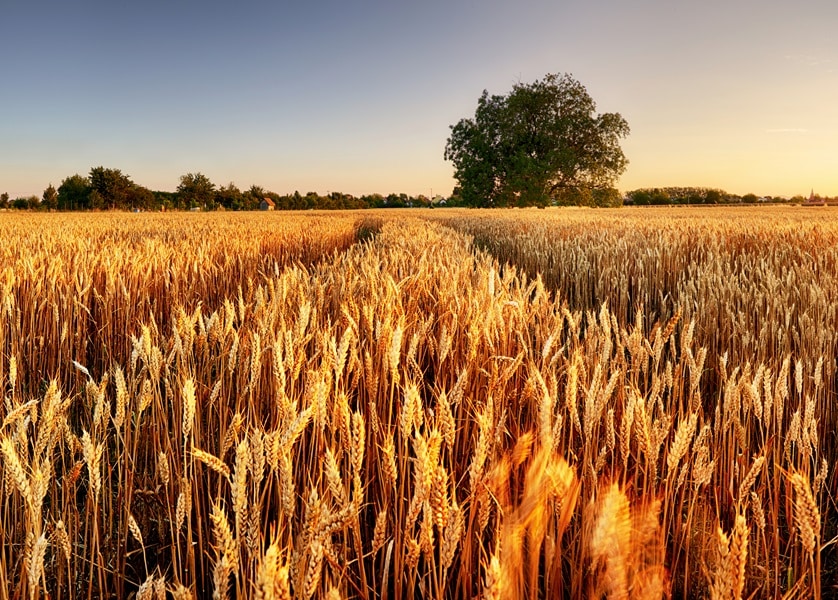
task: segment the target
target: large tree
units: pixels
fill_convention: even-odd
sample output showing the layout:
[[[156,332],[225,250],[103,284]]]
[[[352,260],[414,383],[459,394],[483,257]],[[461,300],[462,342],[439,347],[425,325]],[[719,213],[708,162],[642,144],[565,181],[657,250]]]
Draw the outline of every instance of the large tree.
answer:
[[[188,208],[199,207],[208,207],[214,203],[215,195],[215,185],[211,182],[209,178],[200,172],[188,173],[180,177],[180,183],[177,188],[177,194],[181,205]]]
[[[226,186],[219,187],[215,194],[215,202],[220,205],[229,210],[240,210],[243,204],[243,196],[241,191],[232,181]]]
[[[128,207],[130,194],[135,185],[128,175],[123,174],[120,169],[112,169],[99,166],[91,169],[89,179],[92,192],[90,197],[92,208],[100,208],[123,209]]]
[[[63,180],[57,191],[57,206],[59,210],[78,210],[90,208],[90,197],[91,193],[90,180],[78,174],[75,174]]]
[[[58,207],[58,194],[54,186],[50,183],[48,187],[44,191],[42,197],[41,205],[44,209],[48,210],[52,210]]]
[[[155,202],[155,197],[153,192],[147,188],[143,186],[135,184],[129,190],[126,197],[127,207],[133,210],[148,210],[154,208]]]
[[[594,191],[611,189],[628,164],[620,146],[620,140],[629,134],[629,125],[619,113],[596,114],[596,105],[584,86],[571,76],[549,74],[531,84],[516,84],[508,95],[490,95],[485,90],[480,97],[474,118],[463,119],[453,126],[445,150],[445,159],[453,162],[463,201],[472,206],[544,205],[576,198],[598,198]]]

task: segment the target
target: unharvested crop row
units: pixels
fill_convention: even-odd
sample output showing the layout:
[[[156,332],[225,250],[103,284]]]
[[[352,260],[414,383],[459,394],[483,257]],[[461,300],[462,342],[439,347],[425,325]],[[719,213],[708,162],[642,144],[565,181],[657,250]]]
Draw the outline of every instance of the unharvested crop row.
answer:
[[[169,594],[174,597],[306,598],[659,597],[667,593],[725,598],[820,595],[827,526],[836,516],[828,495],[833,473],[823,452],[822,408],[826,398],[825,365],[787,356],[776,367],[722,359],[712,392],[704,381],[711,350],[697,343],[698,316],[680,314],[649,327],[643,312],[626,321],[606,307],[584,312],[470,247],[470,239],[439,225],[413,221],[387,222],[378,237],[316,266],[292,266],[217,303],[172,309],[167,323],[148,316],[134,323],[128,358],[93,370],[82,390],[57,380],[42,395],[24,392],[5,361],[5,410],[0,437],[4,474],[0,553],[0,587],[14,594],[63,598]]]
[[[827,401],[818,407],[820,417],[831,431],[838,425],[835,403],[838,386],[835,370],[838,345],[838,222],[833,213],[798,207],[751,208],[590,211],[571,210],[553,211],[462,212],[442,220],[459,231],[474,236],[475,244],[487,250],[503,264],[510,263],[533,277],[540,276],[546,287],[575,310],[597,311],[604,303],[621,323],[631,323],[642,313],[644,331],[650,332],[657,322],[679,312],[683,322],[695,322],[694,335],[698,344],[707,349],[707,381],[717,388],[721,359],[755,372],[761,365],[777,371],[786,359],[799,360],[810,372],[821,361]],[[829,447],[838,450],[832,438]]]
[[[66,381],[73,371],[72,359],[99,370],[109,367],[114,360],[124,361],[130,351],[130,334],[140,323],[149,319],[166,324],[178,306],[190,311],[199,305],[213,311],[227,298],[235,298],[241,289],[256,285],[291,264],[311,264],[355,242],[359,219],[356,214],[341,217],[309,216],[281,217],[277,215],[135,215],[133,214],[0,216],[0,352],[18,361],[20,386],[35,393],[51,378],[58,377]],[[6,364],[0,367],[0,377],[6,376]]]

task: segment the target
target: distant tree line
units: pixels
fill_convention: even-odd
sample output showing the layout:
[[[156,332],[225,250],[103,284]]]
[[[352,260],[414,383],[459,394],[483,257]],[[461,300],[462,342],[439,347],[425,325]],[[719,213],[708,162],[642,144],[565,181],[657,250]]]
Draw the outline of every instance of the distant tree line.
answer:
[[[457,185],[449,197],[417,195],[413,196],[403,193],[355,195],[332,191],[324,195],[311,191],[303,195],[299,191],[281,195],[256,185],[242,191],[234,183],[218,186],[200,172],[184,174],[175,192],[153,191],[136,183],[119,169],[93,167],[87,176],[75,174],[64,179],[57,189],[51,184],[43,191],[41,198],[35,195],[11,199],[8,193],[0,193],[0,209],[80,211],[101,210],[149,211],[174,210],[258,210],[263,200],[271,199],[276,210],[324,210],[449,206],[472,206],[476,205],[465,199],[462,187]],[[673,187],[645,188],[629,191],[622,197],[616,188],[567,187],[553,193],[549,204],[558,205],[608,206],[637,205],[710,204],[803,203],[809,199],[801,195],[792,198],[765,196],[760,198],[754,194],[736,195],[720,189],[697,187]],[[838,197],[814,195],[815,202],[838,203]],[[520,204],[511,199],[508,203],[497,197],[491,206],[515,206]]]
[[[458,197],[444,198],[439,196],[432,198],[422,195],[412,196],[404,193],[374,194],[359,196],[338,192],[330,192],[325,195],[310,191],[303,195],[298,191],[283,196],[256,185],[242,191],[233,182],[219,187],[201,172],[184,174],[175,192],[153,191],[136,183],[119,169],[93,167],[87,176],[75,174],[64,179],[57,189],[51,184],[44,191],[41,197],[32,196],[10,199],[8,192],[0,195],[0,209],[80,211],[101,210],[149,211],[170,210],[258,210],[263,200],[271,199],[276,210],[299,210],[316,209],[323,210],[414,207],[429,207],[439,204],[450,206],[461,203]]]
[[[623,203],[637,206],[652,205],[690,204],[695,205],[707,204],[711,205],[724,204],[789,203],[802,203],[807,199],[800,195],[790,198],[775,196],[764,196],[760,197],[752,193],[741,195],[732,194],[720,189],[697,187],[664,187],[660,188],[643,188],[627,192]],[[821,200],[838,202],[838,197],[834,198],[824,198]],[[822,199],[819,195],[815,199]]]

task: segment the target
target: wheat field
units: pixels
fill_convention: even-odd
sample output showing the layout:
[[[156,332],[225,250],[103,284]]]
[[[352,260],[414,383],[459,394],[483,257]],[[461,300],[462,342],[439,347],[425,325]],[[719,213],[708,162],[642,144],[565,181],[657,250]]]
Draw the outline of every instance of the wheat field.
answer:
[[[835,402],[838,335],[838,212],[788,207],[783,209],[418,211],[264,214],[96,215],[0,215],[0,345],[2,508],[0,515],[0,598],[381,598],[824,598],[838,595]]]

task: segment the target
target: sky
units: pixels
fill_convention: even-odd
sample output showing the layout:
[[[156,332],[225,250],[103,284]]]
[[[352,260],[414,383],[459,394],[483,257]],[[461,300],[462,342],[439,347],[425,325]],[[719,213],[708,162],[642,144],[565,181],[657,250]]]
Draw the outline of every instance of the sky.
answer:
[[[570,73],[586,87],[601,112],[620,112],[632,129],[622,146],[630,165],[617,184],[624,191],[642,187],[700,186],[761,195],[838,194],[838,2],[834,0],[485,0],[231,1],[201,0],[0,0],[0,189],[13,197],[37,194],[75,173],[86,174],[95,166],[120,169],[137,183],[156,190],[175,190],[182,174],[200,172],[220,186],[232,182],[244,190],[255,184],[276,192],[449,194],[455,184],[452,165],[442,159],[450,125],[474,114],[481,91],[505,95],[516,82],[529,83],[549,73]]]

